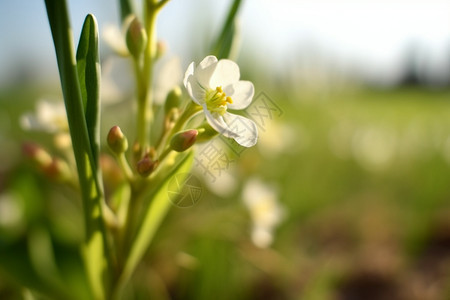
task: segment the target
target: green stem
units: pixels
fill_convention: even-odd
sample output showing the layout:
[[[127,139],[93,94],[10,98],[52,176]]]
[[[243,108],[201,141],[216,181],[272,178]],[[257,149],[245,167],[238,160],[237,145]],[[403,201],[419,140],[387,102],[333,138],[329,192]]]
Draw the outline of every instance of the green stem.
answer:
[[[153,118],[152,108],[153,92],[152,84],[153,78],[153,67],[157,53],[157,44],[156,25],[157,15],[160,9],[157,3],[153,0],[151,1],[144,1],[145,17],[145,28],[147,33],[148,41],[143,54],[144,55],[143,59],[142,72],[138,72],[137,85],[138,102],[137,123],[137,140],[140,146],[141,151],[141,155],[148,149],[150,138],[150,128]],[[134,67],[139,70],[139,66]],[[139,64],[136,61],[135,65]]]
[[[164,138],[163,138],[166,143],[161,143],[158,148],[158,153],[159,153],[164,149],[167,147],[167,143],[170,143],[170,138],[176,133],[181,130],[188,121],[193,116],[198,112],[202,110],[202,107],[191,101],[189,103],[175,124],[170,131],[166,132]]]
[[[125,156],[125,153],[121,153],[117,155],[117,160],[122,171],[129,183],[130,181],[130,184],[133,180],[133,173],[131,169]]]
[[[147,91],[148,87],[144,80],[143,71],[142,73],[141,67],[137,59],[133,58],[133,64],[135,73],[136,83],[136,90],[138,106],[137,109],[137,116],[136,133],[138,144],[140,145],[140,149],[144,149],[147,145],[148,127],[149,127],[147,113],[148,115],[147,100]]]
[[[160,175],[147,182],[148,186],[137,194],[132,198],[134,203],[130,205],[130,209],[129,218],[134,218],[138,215],[144,215],[139,224],[133,224],[138,227],[131,231],[132,237],[131,243],[127,245],[127,256],[120,275],[114,287],[113,295],[113,299],[119,299],[125,287],[139,262],[142,258],[163,220],[169,210],[171,203],[167,197],[167,191],[170,179],[173,175],[178,173],[183,174],[188,172],[192,166],[193,158],[193,153],[188,151],[183,158],[174,165],[170,166],[164,170],[160,170]],[[152,199],[150,203],[144,203],[146,199]],[[127,223],[134,220],[127,219]]]
[[[161,154],[159,157],[159,161],[161,164],[166,157],[172,150],[170,147],[167,147]]]

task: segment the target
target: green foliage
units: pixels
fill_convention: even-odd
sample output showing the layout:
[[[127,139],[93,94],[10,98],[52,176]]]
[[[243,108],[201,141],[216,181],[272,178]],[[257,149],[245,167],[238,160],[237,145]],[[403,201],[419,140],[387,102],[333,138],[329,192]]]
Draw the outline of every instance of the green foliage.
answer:
[[[138,224],[138,228],[135,236],[132,236],[132,241],[128,256],[125,263],[124,270],[117,287],[119,294],[128,281],[137,265],[143,257],[149,246],[159,226],[171,205],[172,204],[168,198],[168,189],[169,183],[175,174],[180,174],[180,176],[187,176],[192,167],[194,155],[192,151],[186,154],[180,155],[179,160],[173,168],[166,174],[154,182],[147,193],[144,194],[144,199],[146,204],[143,208],[143,220],[142,224]]]
[[[96,19],[93,15],[88,15],[85,20],[81,34],[76,54],[78,79],[79,79],[81,93],[82,97],[86,123],[95,167],[98,171],[98,156],[100,144],[100,94],[100,77],[101,75],[99,59],[98,38],[98,27]]]
[[[237,28],[236,19],[239,8],[241,4],[242,0],[234,0],[234,1],[230,8],[226,19],[224,23],[221,31],[217,39],[213,45],[211,53],[215,55],[219,59],[226,58],[230,58],[233,49],[236,45],[237,40]]]
[[[97,35],[95,19],[88,16],[85,23],[80,44],[79,57],[80,64],[78,68],[83,74],[79,75],[77,69],[69,19],[65,1],[51,0],[46,0],[47,11],[54,42],[69,126],[82,194],[85,215],[86,241],[83,252],[85,256],[87,270],[94,296],[98,299],[104,298],[104,277],[106,273],[104,259],[110,259],[105,241],[107,236],[103,222],[101,205],[103,200],[103,190],[96,160],[98,156],[98,85],[99,79]],[[81,85],[79,78],[84,79]],[[93,78],[93,82],[86,82]],[[86,98],[83,102],[83,93]],[[88,131],[88,122],[90,127]]]
[[[45,200],[49,198],[47,187],[27,170],[20,170],[11,177],[9,193],[15,198],[11,199],[26,210],[15,230],[10,229],[9,234],[14,231],[14,236],[10,236],[0,231],[0,272],[6,274],[8,278],[32,290],[34,294],[41,294],[54,299],[71,299],[76,300],[89,299],[88,284],[83,278],[82,262],[79,252],[69,247],[52,235],[48,227],[48,218]]]

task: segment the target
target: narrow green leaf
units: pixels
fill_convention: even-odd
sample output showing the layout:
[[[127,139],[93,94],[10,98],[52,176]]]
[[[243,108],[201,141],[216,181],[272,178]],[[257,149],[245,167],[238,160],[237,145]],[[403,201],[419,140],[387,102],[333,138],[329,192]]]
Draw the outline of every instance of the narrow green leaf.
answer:
[[[236,19],[237,13],[242,2],[242,0],[235,0],[231,6],[227,17],[225,21],[221,32],[212,48],[212,53],[216,55],[218,59],[229,58],[232,51],[233,47],[236,42]]]
[[[104,201],[103,190],[91,145],[86,121],[85,113],[76,64],[72,33],[69,21],[66,0],[45,0],[48,17],[54,42],[60,77],[74,153],[76,161],[83,202],[83,206],[85,221],[85,242],[83,249],[85,264],[94,299],[106,299],[108,287],[104,277],[111,273],[107,270],[109,255],[106,230],[103,220],[101,207]],[[89,263],[97,259],[101,259],[95,264]],[[89,105],[86,101],[86,110]]]
[[[172,203],[169,198],[168,193],[168,186],[170,181],[175,174],[187,174],[192,168],[194,153],[191,151],[180,160],[180,161],[162,181],[155,184],[155,189],[149,194],[146,196],[152,199],[145,211],[143,221],[139,228],[136,236],[133,240],[124,268],[122,275],[116,288],[120,291],[125,286],[135,269],[147,250],[156,232],[167,213]]]
[[[83,105],[85,112],[85,117],[89,138],[92,153],[96,169],[98,170],[98,159],[100,144],[100,99],[99,95],[101,71],[100,70],[98,39],[98,28],[96,19],[93,15],[89,14],[85,19],[80,37],[76,55],[78,76]]]
[[[120,7],[121,21],[123,22],[126,18],[128,16],[131,14],[134,14],[133,9],[132,2],[129,0],[119,0]]]

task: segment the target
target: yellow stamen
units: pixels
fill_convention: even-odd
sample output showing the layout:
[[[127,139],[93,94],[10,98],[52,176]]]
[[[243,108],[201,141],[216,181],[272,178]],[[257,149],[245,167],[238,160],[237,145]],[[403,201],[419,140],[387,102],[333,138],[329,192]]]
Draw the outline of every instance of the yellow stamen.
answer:
[[[220,115],[224,115],[227,109],[227,104],[229,104],[233,103],[232,98],[226,95],[223,91],[222,87],[218,86],[215,90],[211,90],[207,91],[205,99],[208,109],[212,112],[219,113]]]

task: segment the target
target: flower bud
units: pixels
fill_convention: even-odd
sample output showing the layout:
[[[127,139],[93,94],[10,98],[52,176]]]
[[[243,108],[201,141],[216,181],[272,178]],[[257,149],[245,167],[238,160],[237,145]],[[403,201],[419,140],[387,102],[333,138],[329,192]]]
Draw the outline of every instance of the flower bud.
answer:
[[[132,56],[137,59],[141,55],[145,48],[147,43],[147,36],[146,32],[144,28],[135,15],[131,21],[128,27],[126,34],[126,41],[127,47]]]
[[[69,181],[72,175],[69,167],[67,163],[64,161],[58,158],[54,158],[51,163],[51,164],[46,167],[43,171],[44,171],[46,175],[55,180],[60,181]]]
[[[195,143],[197,139],[198,131],[194,129],[190,129],[192,130],[188,130],[177,133],[173,136],[170,142],[170,145],[171,149],[178,152],[182,152],[188,149]]]
[[[145,155],[137,164],[137,172],[143,177],[147,177],[155,170],[158,165],[158,161],[157,160],[155,161],[151,159],[148,155]]]
[[[128,150],[128,141],[126,137],[123,134],[119,126],[113,126],[110,130],[107,137],[107,142],[111,150],[116,154],[120,154]]]
[[[22,150],[24,154],[32,160],[38,167],[42,168],[46,168],[51,164],[53,159],[49,153],[40,146],[36,144],[32,143],[24,143],[22,146]]]
[[[173,108],[177,108],[180,106],[182,93],[180,87],[176,86],[168,93],[164,106],[166,116]]]
[[[63,181],[67,181],[71,179],[72,175],[70,168],[64,160],[57,158],[52,157],[48,152],[38,145],[33,143],[27,143],[23,144],[23,153],[32,160],[36,165],[40,171],[44,173],[50,178],[54,180]]]
[[[205,121],[205,123],[201,125],[198,129],[199,133],[197,137],[197,142],[202,143],[200,142],[205,142],[210,140],[217,135],[218,135],[218,132],[214,129],[207,123]]]

